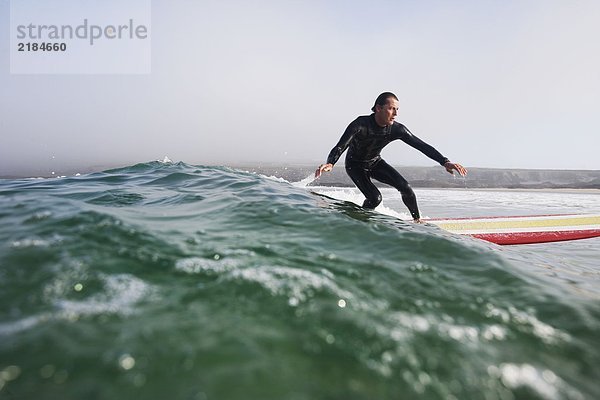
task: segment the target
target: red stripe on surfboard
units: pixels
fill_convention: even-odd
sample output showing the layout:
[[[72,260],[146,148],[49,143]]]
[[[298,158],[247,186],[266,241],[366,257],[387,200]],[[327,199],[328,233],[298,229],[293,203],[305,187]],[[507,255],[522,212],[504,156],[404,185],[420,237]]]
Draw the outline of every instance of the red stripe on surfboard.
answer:
[[[600,237],[600,229],[593,229],[591,230],[557,231],[551,232],[524,232],[502,233],[470,234],[469,236],[484,240],[501,245],[507,245],[528,244],[552,242],[564,241]]]

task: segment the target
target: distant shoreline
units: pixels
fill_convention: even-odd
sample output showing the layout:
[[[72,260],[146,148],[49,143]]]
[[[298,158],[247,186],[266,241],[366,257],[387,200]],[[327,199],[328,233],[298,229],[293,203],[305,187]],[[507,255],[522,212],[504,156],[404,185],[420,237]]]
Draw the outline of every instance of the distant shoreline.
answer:
[[[468,176],[464,178],[449,175],[444,169],[438,166],[433,167],[394,166],[409,182],[414,189],[422,189],[488,190],[541,191],[575,191],[579,193],[600,193],[600,170],[561,170],[539,169],[499,169],[470,167]],[[260,165],[249,163],[225,164],[221,166],[284,179],[290,182],[299,182],[314,174],[315,165],[309,164],[286,164],[264,163]],[[53,171],[25,171],[21,174],[13,173],[4,174],[0,179],[6,180],[34,178],[71,177],[79,173],[83,175],[120,167],[116,166],[103,166],[97,165],[85,168],[67,167],[63,169],[57,168]],[[310,184],[314,186],[337,187],[356,187],[345,172],[344,166],[340,163],[333,171],[323,174],[319,180]],[[382,184],[375,183],[379,186],[388,187]],[[189,164],[195,166],[202,164]]]
[[[405,177],[413,188],[425,188],[481,190],[485,189],[536,190],[562,189],[567,190],[589,190],[593,193],[600,189],[600,171],[592,170],[547,170],[513,169],[469,168],[469,172],[466,178],[449,175],[442,167],[424,167],[396,166],[394,167]],[[279,166],[270,165],[258,167],[246,166],[238,166],[237,168],[269,176],[274,176],[292,182],[302,181],[314,173],[314,166],[297,165],[293,166]],[[354,187],[354,184],[347,175],[343,166],[337,166],[331,172],[325,173],[312,185],[346,187]],[[377,186],[386,187],[385,185],[375,182]]]

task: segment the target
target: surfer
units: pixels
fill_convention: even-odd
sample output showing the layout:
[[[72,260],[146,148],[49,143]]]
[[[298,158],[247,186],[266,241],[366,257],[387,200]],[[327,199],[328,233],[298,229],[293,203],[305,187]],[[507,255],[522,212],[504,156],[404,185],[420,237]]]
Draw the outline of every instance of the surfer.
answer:
[[[367,116],[360,116],[350,123],[339,141],[329,154],[326,163],[319,166],[315,173],[315,178],[319,178],[323,172],[329,172],[345,150],[348,149],[345,161],[345,168],[348,175],[366,198],[363,204],[364,208],[373,209],[381,203],[382,197],[380,192],[371,180],[371,178],[391,186],[401,192],[403,202],[409,210],[415,222],[421,222],[415,193],[402,175],[382,159],[380,153],[383,148],[392,141],[399,139],[418,150],[444,167],[449,173],[453,174],[455,170],[462,176],[466,175],[467,171],[462,165],[452,162],[431,146],[412,134],[404,125],[394,121],[398,110],[398,99],[392,92],[384,92],[378,96],[372,109],[373,113]]]

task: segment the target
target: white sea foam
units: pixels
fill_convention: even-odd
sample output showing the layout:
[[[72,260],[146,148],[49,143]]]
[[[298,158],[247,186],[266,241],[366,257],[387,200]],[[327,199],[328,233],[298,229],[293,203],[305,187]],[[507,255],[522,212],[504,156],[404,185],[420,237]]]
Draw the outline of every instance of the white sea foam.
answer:
[[[507,335],[507,331],[505,327],[496,324],[486,326],[481,328],[477,327],[452,323],[452,320],[438,319],[431,315],[420,315],[401,312],[397,312],[390,315],[391,328],[380,327],[379,332],[384,335],[388,335],[393,339],[397,341],[402,341],[415,334],[434,330],[441,336],[463,343],[476,343],[482,341],[500,341],[505,339]]]
[[[559,377],[552,371],[547,369],[541,370],[529,364],[502,363],[498,366],[492,365],[487,368],[488,374],[495,378],[499,378],[506,387],[512,389],[516,389],[520,387],[528,387],[544,399],[551,400],[564,398],[562,394],[567,394],[568,398],[584,400],[584,396],[574,388],[569,385]]]
[[[492,324],[481,328],[465,325],[458,325],[449,320],[440,320],[430,315],[426,316],[397,312],[390,315],[391,327],[382,326],[379,330],[380,334],[391,337],[392,339],[400,341],[416,333],[434,330],[439,334],[462,343],[475,343],[483,341],[498,341],[505,340],[508,334],[507,328],[500,324]],[[500,319],[504,325],[512,322],[529,331],[546,343],[555,343],[560,340],[565,341],[569,339],[568,335],[540,321],[532,315],[517,310],[511,307],[508,311],[488,306],[487,316],[496,319]]]
[[[45,315],[32,316],[20,319],[16,321],[0,323],[0,336],[5,335],[11,335],[16,334],[29,329],[48,319],[48,314],[43,314]]]
[[[41,247],[48,247],[50,244],[50,242],[45,240],[28,238],[29,239],[24,239],[15,241],[10,244],[14,248],[20,248]]]
[[[499,309],[491,304],[487,304],[485,315],[490,318],[499,319],[505,324],[512,322],[518,325],[521,329],[525,328],[546,343],[555,343],[559,341],[566,341],[570,339],[569,335],[539,320],[535,316],[523,311],[518,310],[512,306],[507,310]]]
[[[222,259],[216,256],[211,259],[196,257],[187,258],[178,260],[175,265],[175,269],[184,272],[191,274],[198,274],[202,273],[215,274],[221,274],[233,270],[239,266],[239,261],[228,258]]]
[[[32,328],[48,321],[64,319],[74,321],[85,315],[113,314],[128,315],[135,313],[135,304],[154,293],[152,287],[140,279],[128,274],[123,274],[104,277],[104,291],[83,300],[72,300],[60,299],[55,301],[57,312],[49,312],[31,316],[10,322],[0,323],[0,335],[13,335]],[[79,291],[84,290],[84,285],[77,284],[75,290]]]
[[[513,307],[510,307],[509,311],[514,321],[519,324],[531,327],[534,335],[535,335],[543,341],[547,343],[554,343],[558,341],[566,341],[570,339],[569,335],[541,321],[534,316],[525,312],[518,310]]]
[[[82,315],[92,315],[108,313],[113,313],[127,315],[134,312],[134,305],[152,292],[152,287],[140,279],[128,274],[106,276],[104,280],[104,291],[89,298],[81,301],[67,300],[59,300],[56,304],[61,311],[61,315],[70,319],[77,318]]]
[[[351,202],[360,206],[364,203],[365,198],[359,190],[351,188],[334,188],[318,187],[312,190],[320,194],[340,200]],[[384,200],[375,210],[375,211],[385,215],[393,216],[393,217],[404,220],[413,220],[409,213],[398,211],[386,205],[385,198]]]
[[[326,274],[326,276],[302,269],[286,267],[272,266],[262,266],[233,270],[227,278],[232,279],[254,282],[258,283],[274,295],[283,295],[288,297],[290,305],[296,305],[301,302],[305,301],[313,295],[315,290],[327,290],[346,302],[353,299],[352,293],[339,288],[332,279],[330,274]]]
[[[157,162],[164,164],[173,164],[173,162],[169,157],[165,155],[163,159],[161,160],[157,160]]]
[[[290,182],[283,178],[270,175],[269,176],[261,174],[257,174],[261,177],[270,180],[283,183],[290,183]]]

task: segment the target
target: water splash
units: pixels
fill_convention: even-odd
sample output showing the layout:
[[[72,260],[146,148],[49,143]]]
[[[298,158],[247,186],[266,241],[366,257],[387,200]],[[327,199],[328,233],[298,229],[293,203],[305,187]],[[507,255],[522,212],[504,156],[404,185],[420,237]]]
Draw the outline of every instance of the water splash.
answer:
[[[173,162],[169,157],[165,155],[163,159],[161,161],[160,159],[156,161],[162,164],[173,164]]]
[[[304,188],[308,186],[310,184],[315,181],[315,179],[314,174],[310,174],[305,178],[297,182],[291,182],[292,185],[296,187]]]

